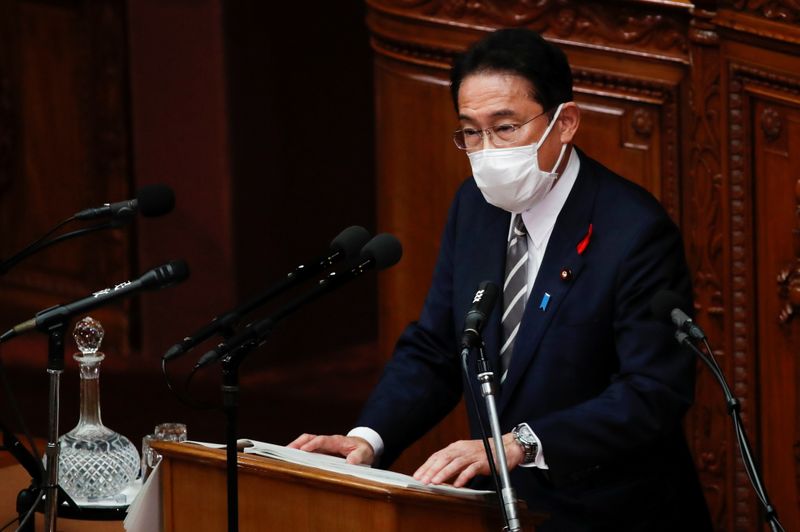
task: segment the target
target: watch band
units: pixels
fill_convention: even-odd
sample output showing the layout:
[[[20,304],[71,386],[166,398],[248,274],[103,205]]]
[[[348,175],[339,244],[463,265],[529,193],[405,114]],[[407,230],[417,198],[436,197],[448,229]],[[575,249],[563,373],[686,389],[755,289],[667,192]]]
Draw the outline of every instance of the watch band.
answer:
[[[535,461],[538,451],[538,443],[537,443],[530,427],[526,424],[519,424],[512,431],[516,441],[522,446],[524,453],[523,464],[529,464]]]

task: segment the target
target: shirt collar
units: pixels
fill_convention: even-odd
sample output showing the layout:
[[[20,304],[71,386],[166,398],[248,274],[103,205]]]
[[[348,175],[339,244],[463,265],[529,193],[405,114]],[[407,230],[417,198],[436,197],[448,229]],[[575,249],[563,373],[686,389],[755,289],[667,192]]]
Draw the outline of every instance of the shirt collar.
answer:
[[[570,150],[570,154],[565,169],[556,181],[552,189],[539,201],[521,214],[529,235],[534,245],[539,249],[552,230],[559,213],[563,207],[576,180],[580,167],[580,160],[574,145]],[[512,238],[512,230],[517,214],[511,216],[512,218],[509,230],[508,239]]]

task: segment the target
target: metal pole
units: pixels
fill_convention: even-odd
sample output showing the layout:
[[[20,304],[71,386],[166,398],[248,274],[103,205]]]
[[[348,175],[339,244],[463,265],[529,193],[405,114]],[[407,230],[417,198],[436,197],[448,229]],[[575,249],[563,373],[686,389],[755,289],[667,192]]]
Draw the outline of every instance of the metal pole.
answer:
[[[45,513],[44,518],[46,532],[56,532],[58,501],[58,473],[60,448],[59,443],[60,378],[64,368],[64,336],[65,324],[57,324],[49,329],[49,355],[47,372],[49,376],[49,407],[48,440],[46,451]]]
[[[494,374],[490,371],[485,371],[478,374],[478,379],[481,384],[481,393],[485,400],[493,439],[495,443],[495,447],[501,484],[501,498],[506,512],[508,529],[511,532],[521,531],[521,524],[517,512],[515,491],[511,484],[498,416],[494,395]]]

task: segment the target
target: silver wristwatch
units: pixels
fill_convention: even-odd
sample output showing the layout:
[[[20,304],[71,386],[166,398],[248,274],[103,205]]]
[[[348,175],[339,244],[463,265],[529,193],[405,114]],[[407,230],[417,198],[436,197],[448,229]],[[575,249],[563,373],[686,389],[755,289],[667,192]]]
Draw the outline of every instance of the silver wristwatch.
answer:
[[[535,460],[538,452],[538,443],[531,428],[525,423],[521,423],[515,427],[512,431],[516,441],[523,447],[525,453],[522,464],[530,464]]]

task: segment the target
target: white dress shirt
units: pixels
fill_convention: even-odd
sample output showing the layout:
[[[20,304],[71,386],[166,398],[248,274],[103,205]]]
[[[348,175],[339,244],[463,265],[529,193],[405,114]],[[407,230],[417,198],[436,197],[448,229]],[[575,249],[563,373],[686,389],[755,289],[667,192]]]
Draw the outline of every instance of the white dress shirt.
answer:
[[[527,273],[527,291],[529,297],[539,271],[545,251],[556,222],[558,216],[562,209],[577,178],[580,167],[580,161],[575,149],[570,147],[570,155],[566,166],[563,172],[556,181],[552,189],[539,201],[523,213],[512,215],[507,238],[512,238],[515,217],[521,215],[527,230],[528,250]],[[357,427],[348,432],[347,436],[353,436],[365,439],[373,448],[376,460],[383,452],[384,444],[380,435],[374,430],[368,427]],[[538,443],[538,452],[534,461],[521,467],[537,467],[543,469],[548,468],[544,459],[543,444],[532,430]]]

